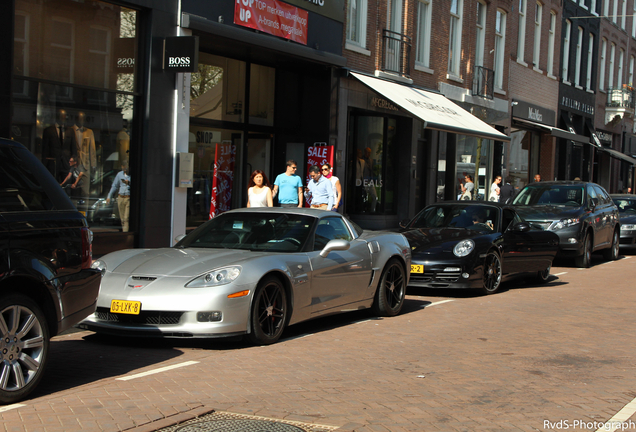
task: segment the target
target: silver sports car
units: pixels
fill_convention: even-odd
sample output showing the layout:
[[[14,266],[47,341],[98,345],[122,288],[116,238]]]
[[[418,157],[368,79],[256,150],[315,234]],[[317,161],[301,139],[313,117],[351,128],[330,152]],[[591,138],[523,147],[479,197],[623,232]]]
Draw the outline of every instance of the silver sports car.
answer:
[[[226,212],[207,222],[182,239],[173,248],[124,250],[108,254],[92,265],[101,270],[103,275],[96,312],[81,323],[79,327],[93,331],[131,336],[188,337],[209,338],[246,334],[254,344],[271,344],[278,340],[286,326],[320,316],[372,307],[379,316],[395,316],[401,311],[409,278],[411,256],[409,244],[402,234],[387,232],[365,232],[346,218],[334,212],[309,209],[251,208]]]

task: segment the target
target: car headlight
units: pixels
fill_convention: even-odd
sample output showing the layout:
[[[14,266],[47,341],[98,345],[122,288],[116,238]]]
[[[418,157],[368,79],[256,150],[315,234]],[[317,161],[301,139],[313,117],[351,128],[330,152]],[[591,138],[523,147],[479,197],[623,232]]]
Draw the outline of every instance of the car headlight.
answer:
[[[91,264],[91,268],[100,271],[103,277],[107,269],[106,264],[104,261],[100,260],[96,260]]]
[[[464,240],[457,243],[453,250],[453,252],[456,256],[461,257],[466,256],[472,252],[475,246],[475,244],[473,240],[467,239],[469,240]]]
[[[241,273],[241,266],[232,266],[215,270],[204,274],[192,280],[185,285],[185,287],[192,288],[197,288],[217,286],[229,283],[235,280]]]
[[[636,225],[632,224],[626,224],[621,226],[621,230],[636,230]]]
[[[569,227],[576,225],[580,223],[580,219],[578,218],[571,218],[567,219],[561,219],[563,220],[553,222],[549,228],[549,230],[554,231]]]

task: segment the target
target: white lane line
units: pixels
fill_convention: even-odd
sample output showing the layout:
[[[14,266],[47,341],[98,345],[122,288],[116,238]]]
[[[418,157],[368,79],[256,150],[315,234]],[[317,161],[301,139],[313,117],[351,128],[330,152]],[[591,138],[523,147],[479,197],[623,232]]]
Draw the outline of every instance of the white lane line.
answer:
[[[3,412],[22,407],[27,406],[24,404],[13,404],[4,407],[0,407],[0,412]]]
[[[553,275],[555,276],[559,276],[569,273],[567,272],[561,272],[559,273]]]
[[[444,300],[432,303],[431,303],[427,305],[422,306],[422,308],[425,308],[434,306],[439,305],[445,303],[455,301],[452,299],[447,299],[449,300]]]
[[[124,377],[116,378],[118,380],[126,381],[155,374],[174,369],[183,367],[188,366],[199,363],[198,361],[188,361],[185,362],[152,370],[137,374]]]
[[[624,429],[624,425],[627,420],[636,412],[636,398],[635,398],[626,405],[615,415],[610,419],[600,428],[595,432],[612,432],[618,429]]]

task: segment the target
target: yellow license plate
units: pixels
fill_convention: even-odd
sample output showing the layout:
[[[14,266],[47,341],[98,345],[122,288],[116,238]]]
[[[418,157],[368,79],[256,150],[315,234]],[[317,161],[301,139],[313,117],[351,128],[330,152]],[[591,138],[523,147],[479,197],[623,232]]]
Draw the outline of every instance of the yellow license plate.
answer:
[[[411,273],[424,273],[424,266],[422,265],[416,265],[412,264],[411,267]]]
[[[86,216],[86,211],[79,211],[79,213],[81,213],[85,218]]]
[[[141,310],[141,302],[137,301],[115,300],[111,300],[110,313],[129,314],[138,315]]]

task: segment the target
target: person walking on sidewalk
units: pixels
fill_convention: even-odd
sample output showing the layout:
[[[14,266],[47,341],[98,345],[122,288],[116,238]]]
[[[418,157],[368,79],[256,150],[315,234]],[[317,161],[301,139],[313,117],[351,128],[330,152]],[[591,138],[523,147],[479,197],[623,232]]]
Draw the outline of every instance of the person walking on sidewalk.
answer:
[[[120,218],[122,226],[122,232],[129,232],[130,193],[130,178],[128,161],[124,160],[121,164],[121,171],[117,174],[110,190],[106,202],[110,203],[112,196],[116,195]]]
[[[334,205],[334,200],[333,187],[331,181],[325,177],[321,175],[321,170],[317,165],[313,165],[309,170],[309,173],[312,179],[305,188],[305,196],[311,203],[311,207],[326,210],[331,210]]]
[[[275,197],[279,194],[278,201],[281,207],[303,207],[302,196],[303,187],[301,178],[297,175],[295,173],[297,169],[297,163],[293,160],[288,160],[286,164],[286,172],[278,175],[275,181],[272,196]]]

